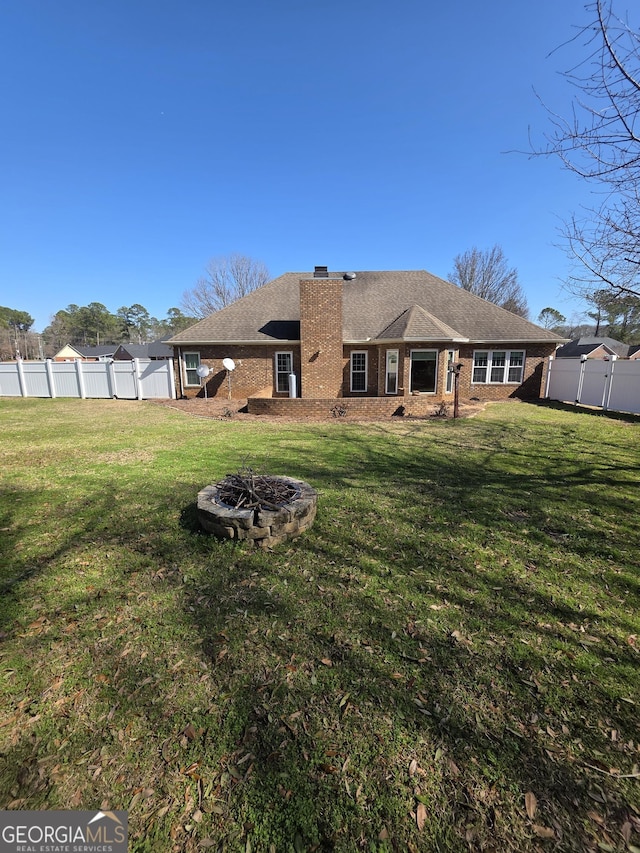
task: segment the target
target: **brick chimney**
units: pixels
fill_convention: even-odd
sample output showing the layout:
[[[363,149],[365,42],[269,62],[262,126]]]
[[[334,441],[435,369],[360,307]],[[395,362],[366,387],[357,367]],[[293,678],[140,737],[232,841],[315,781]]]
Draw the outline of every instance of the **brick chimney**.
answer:
[[[343,277],[330,277],[327,267],[316,267],[313,278],[300,280],[301,397],[308,399],[331,399],[342,396],[343,375],[342,300]]]

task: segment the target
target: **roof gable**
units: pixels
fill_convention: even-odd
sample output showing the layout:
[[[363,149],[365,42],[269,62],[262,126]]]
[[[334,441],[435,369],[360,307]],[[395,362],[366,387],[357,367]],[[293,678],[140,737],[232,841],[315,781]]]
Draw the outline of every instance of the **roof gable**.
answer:
[[[459,342],[468,340],[467,338],[417,305],[413,305],[403,313],[377,335],[378,340],[435,340],[439,341],[450,340]]]

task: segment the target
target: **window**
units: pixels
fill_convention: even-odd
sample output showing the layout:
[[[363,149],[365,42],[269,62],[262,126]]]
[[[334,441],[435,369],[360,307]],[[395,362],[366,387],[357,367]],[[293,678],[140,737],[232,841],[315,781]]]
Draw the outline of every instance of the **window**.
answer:
[[[508,377],[507,381],[511,383],[516,383],[520,384],[522,382],[524,362],[524,351],[512,351],[510,354],[510,362],[508,372]]]
[[[494,351],[491,356],[490,383],[504,383],[505,379],[506,351]]]
[[[411,352],[411,375],[410,388],[411,392],[426,393],[434,393],[436,389],[437,367],[437,350],[415,350]]]
[[[289,376],[293,371],[293,352],[275,352],[276,392],[281,393],[289,393]]]
[[[522,383],[525,357],[524,351],[495,350],[497,351],[478,351],[474,352],[472,383],[479,384],[518,384]]]
[[[367,392],[367,351],[355,351],[351,353],[351,392]]]
[[[452,393],[454,389],[454,373],[452,369],[456,359],[456,350],[447,350],[447,363],[446,386],[446,393]]]
[[[388,350],[386,353],[386,368],[385,391],[386,394],[397,394],[398,380],[398,350]]]
[[[200,365],[200,354],[197,352],[184,352],[184,358],[185,378],[187,386],[200,386],[200,379],[197,373],[197,371]]]

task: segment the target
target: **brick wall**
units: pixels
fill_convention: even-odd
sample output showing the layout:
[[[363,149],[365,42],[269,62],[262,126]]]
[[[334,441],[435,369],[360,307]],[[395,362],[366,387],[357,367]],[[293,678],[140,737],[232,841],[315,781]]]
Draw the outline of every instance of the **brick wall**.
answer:
[[[356,398],[378,395],[379,367],[379,357],[384,358],[384,352],[380,352],[377,346],[350,346],[344,346],[342,365],[342,380],[343,394],[345,397]],[[367,352],[367,388],[366,392],[351,392],[351,352]]]
[[[460,376],[459,394],[461,399],[499,400],[514,397],[521,399],[537,399],[544,395],[548,365],[548,357],[555,353],[555,343],[525,345],[516,343],[508,344],[496,345],[460,345],[459,354],[463,366]],[[510,384],[476,384],[472,382],[473,356],[474,350],[524,350],[525,354],[525,365],[523,381],[520,385]]]
[[[201,362],[213,370],[207,380],[207,396],[228,399],[227,375],[222,363],[223,358],[231,356],[236,364],[231,383],[232,399],[243,399],[253,397],[287,397],[287,394],[275,394],[274,359],[276,351],[293,351],[293,368],[299,380],[298,391],[307,400],[334,401],[344,397],[350,400],[379,399],[397,407],[409,400],[414,407],[417,399],[424,399],[427,407],[441,400],[452,401],[453,394],[446,394],[447,351],[456,345],[433,346],[438,349],[438,371],[437,394],[410,395],[410,350],[421,347],[417,343],[383,346],[344,346],[329,310],[342,286],[341,280],[314,279],[303,283],[315,289],[307,301],[307,323],[310,335],[302,346],[285,344],[279,345],[184,347],[184,351],[200,351]],[[498,400],[513,397],[533,399],[543,396],[545,390],[549,356],[555,352],[555,345],[551,343],[524,346],[526,357],[523,384],[472,384],[473,354],[476,349],[523,349],[523,344],[481,345],[458,345],[456,359],[463,364],[459,387],[460,399]],[[367,394],[350,391],[350,355],[353,350],[368,352]],[[399,355],[398,395],[394,396],[385,395],[386,349],[398,349]],[[178,358],[174,360],[177,396],[204,397],[204,388],[180,385]]]
[[[258,345],[231,346],[225,345],[183,347],[183,352],[194,352],[199,351],[201,364],[207,365],[212,370],[206,380],[207,397],[228,399],[227,373],[222,363],[223,358],[231,357],[237,366],[231,374],[231,398],[236,399],[244,399],[250,396],[266,394],[271,395],[275,386],[274,373],[274,363],[275,353],[279,351],[292,351],[294,370],[300,376],[300,357],[299,346],[286,344],[278,345]],[[201,386],[186,386],[183,372],[181,388],[179,374],[180,368],[176,354],[174,361],[177,397],[204,397],[204,379]]]
[[[356,397],[337,399],[279,399],[249,398],[248,403],[249,413],[258,415],[300,417],[328,417],[333,415],[337,419],[344,417],[353,419],[358,417],[385,418],[394,415],[424,415],[433,414],[438,401],[431,396],[400,397]]]
[[[305,399],[336,398],[342,396],[343,380],[342,309],[342,279],[313,278],[300,280],[300,304],[301,366],[299,395]]]

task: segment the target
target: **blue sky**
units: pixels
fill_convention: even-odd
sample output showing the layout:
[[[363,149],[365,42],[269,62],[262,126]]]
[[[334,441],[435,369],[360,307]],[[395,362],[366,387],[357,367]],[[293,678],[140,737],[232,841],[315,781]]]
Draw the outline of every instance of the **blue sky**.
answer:
[[[583,56],[580,42],[547,56],[586,20],[582,0],[509,0],[432,2],[428,0],[234,0],[4,0],[0,14],[0,72],[3,117],[0,138],[0,304],[30,312],[41,331],[57,309],[99,301],[112,311],[137,302],[161,319],[197,281],[210,258],[238,251],[264,261],[273,276],[322,264],[334,269],[425,269],[446,278],[458,253],[499,243],[519,275],[534,318],[548,304],[571,316],[583,309],[560,288],[570,265],[558,243],[561,220],[588,201],[587,189],[553,161],[510,152],[527,149],[529,128],[537,141],[550,126],[533,88],[552,108],[567,112],[572,94],[559,73]]]

